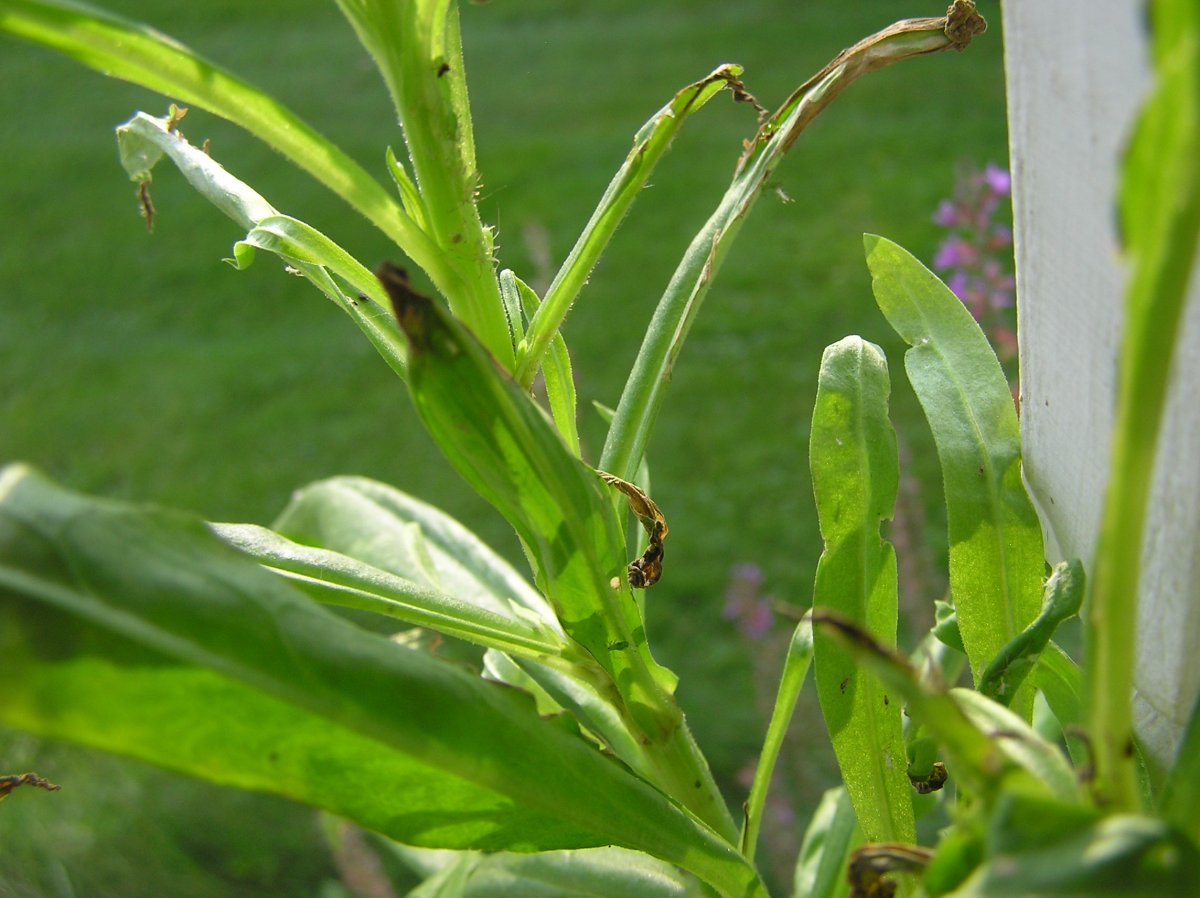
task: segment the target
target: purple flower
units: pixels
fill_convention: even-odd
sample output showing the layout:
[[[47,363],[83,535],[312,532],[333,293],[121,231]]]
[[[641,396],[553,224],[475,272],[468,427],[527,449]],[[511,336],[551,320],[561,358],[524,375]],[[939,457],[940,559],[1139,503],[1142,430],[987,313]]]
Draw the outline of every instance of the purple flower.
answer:
[[[1005,197],[1009,196],[1011,192],[1011,177],[1009,171],[990,162],[986,167],[984,173],[984,179],[988,186],[995,195]]]
[[[964,272],[960,270],[954,272],[947,281],[947,285],[956,296],[961,300],[966,301],[968,294],[968,275]]]
[[[726,590],[722,615],[725,619],[734,621],[742,635],[751,640],[757,640],[767,635],[773,624],[773,614],[770,598],[759,596],[764,577],[762,570],[753,564],[738,564],[731,571],[730,582]]]
[[[939,204],[937,209],[933,217],[933,221],[941,227],[950,228],[956,227],[959,223],[959,211],[956,205],[950,200],[942,200]]]
[[[946,269],[967,267],[974,264],[979,256],[975,247],[960,238],[952,236],[944,241],[940,246],[934,260],[934,267],[940,269]]]
[[[952,200],[942,200],[932,219],[948,231],[935,254],[932,267],[941,272],[949,287],[988,334],[1002,359],[1010,359],[1016,356],[1015,331],[1011,310],[1014,296],[1011,255],[1012,237],[1008,199],[1011,192],[1011,179],[1008,170],[994,164],[989,164],[981,170],[964,169],[959,172]]]

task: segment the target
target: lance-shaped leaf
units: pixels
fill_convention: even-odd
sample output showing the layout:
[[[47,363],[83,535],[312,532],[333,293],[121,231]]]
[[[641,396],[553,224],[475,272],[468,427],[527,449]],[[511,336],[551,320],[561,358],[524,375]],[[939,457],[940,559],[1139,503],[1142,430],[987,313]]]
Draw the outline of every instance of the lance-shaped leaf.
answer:
[[[428,587],[332,551],[300,545],[268,529],[254,525],[211,525],[219,537],[322,603],[379,614],[488,647],[536,658],[560,659],[572,649],[556,625],[519,614],[515,605],[497,602],[489,608]]]
[[[905,355],[906,371],[932,429],[942,470],[948,518],[950,583],[963,642],[976,682],[991,659],[1037,617],[1041,607],[1044,555],[1040,525],[1022,481],[1019,425],[1010,389],[988,340],[965,306],[940,280],[904,249],[880,236],[866,235],[864,240],[876,301],[893,328],[912,347]],[[1032,710],[1032,691],[1027,688],[1011,705],[1027,720]]]
[[[745,819],[741,843],[743,855],[753,861],[773,773],[811,663],[813,652],[813,633],[810,619],[805,617],[798,624],[789,643],[781,680],[745,808]]]
[[[562,333],[558,331],[553,336],[539,370],[543,375],[548,405],[555,424],[568,446],[577,457],[581,455],[577,424],[576,394],[568,348]],[[521,280],[511,270],[505,269],[500,276],[501,290],[512,333],[514,346],[519,346],[526,338],[525,320],[535,318],[541,303],[535,291]],[[516,373],[520,380],[520,370]]]
[[[389,843],[375,848],[381,855],[397,857],[414,872],[429,877],[413,891],[407,893],[407,898],[509,898],[518,894],[522,898],[599,898],[603,896],[636,896],[640,898],[701,898],[708,894],[695,879],[645,854],[614,848],[605,848],[521,855],[513,853],[450,855]],[[465,869],[466,874],[455,891],[437,891]]]
[[[519,347],[517,377],[525,386],[530,384],[572,304],[587,281],[593,268],[628,211],[687,119],[724,88],[731,87],[738,99],[750,99],[737,79],[742,70],[739,65],[723,65],[701,80],[680,91],[639,129],[626,159],[610,183],[583,231],[546,292],[545,301],[532,316],[526,338]]]
[[[400,323],[409,339],[410,390],[416,410],[436,443],[461,475],[510,522],[518,534],[534,568],[536,584],[550,601],[565,632],[591,654],[609,677],[616,701],[645,747],[643,755],[625,760],[728,838],[736,839],[734,826],[707,765],[691,737],[671,694],[676,678],[651,658],[640,613],[625,579],[626,558],[620,523],[603,480],[571,453],[543,411],[460,323],[434,302],[413,292],[397,271],[383,265],[379,273],[392,296]]]
[[[436,245],[379,183],[348,155],[272,97],[150,27],[71,0],[5,0],[0,6],[0,29],[56,50],[102,73],[146,87],[172,100],[207,110],[239,126],[272,147],[346,201],[392,239],[405,254],[430,275],[434,283],[446,293],[455,289],[458,280]]]
[[[659,302],[625,386],[601,455],[600,468],[626,480],[633,479],[646,446],[676,359],[713,280],[743,222],[770,177],[801,133],[838,94],[861,76],[907,58],[952,49],[962,50],[975,34],[987,27],[971,0],[954,0],[946,17],[902,20],[846,49],[809,80],[802,84],[762,126],[743,151],[730,185],[716,209],[688,247]]]
[[[276,532],[296,542],[330,550],[500,614],[511,615],[517,605],[527,614],[558,630],[557,620],[547,602],[516,570],[461,523],[435,507],[386,484],[363,477],[343,476],[320,481],[297,490],[272,526]]]
[[[856,337],[848,337],[824,350],[812,423],[809,454],[820,529],[825,546],[817,568],[813,606],[833,609],[855,622],[883,644],[895,647],[897,622],[897,577],[895,549],[880,537],[880,524],[893,516],[898,480],[898,465],[895,435],[888,417],[889,380],[886,360],[879,348]],[[908,776],[899,697],[868,671],[862,670],[855,657],[827,634],[819,632],[814,636],[815,672],[821,708],[855,812],[867,841],[914,842],[915,826]]]
[[[847,860],[851,849],[862,840],[849,796],[843,786],[826,791],[814,812],[804,836],[797,861],[792,898],[838,898],[847,894],[848,886],[846,878]]]
[[[1200,815],[1195,811],[1200,805],[1200,697],[1198,697],[1181,740],[1175,761],[1162,791],[1159,804],[1162,816],[1188,835],[1196,844],[1200,845]]]
[[[203,523],[185,515],[89,499],[58,488],[24,468],[13,467],[0,474],[0,673],[6,686],[0,721],[42,734],[84,742],[224,783],[270,791],[332,810],[394,838],[432,847],[535,850],[616,844],[643,850],[691,870],[726,895],[761,894],[755,873],[727,842],[589,743],[537,715],[530,698],[342,621],[219,540]]]
[[[233,175],[201,149],[191,145],[176,131],[171,129],[172,120],[139,113],[116,130],[122,164],[132,179],[144,185],[150,183],[152,170],[165,154],[199,193],[249,233],[235,246],[233,263],[241,270],[252,263],[256,248],[276,253],[315,285],[351,317],[392,368],[404,376],[405,342],[385,308],[386,296],[371,273],[333,241],[307,224],[279,213],[265,198]],[[352,296],[348,296],[333,276],[351,287]]]

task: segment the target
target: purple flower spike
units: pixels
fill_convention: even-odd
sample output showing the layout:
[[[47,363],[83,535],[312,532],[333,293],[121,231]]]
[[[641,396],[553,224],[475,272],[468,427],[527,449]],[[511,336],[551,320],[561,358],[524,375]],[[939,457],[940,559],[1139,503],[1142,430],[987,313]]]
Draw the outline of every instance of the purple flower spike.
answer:
[[[964,168],[959,171],[952,200],[942,200],[932,219],[947,232],[936,252],[932,267],[942,275],[948,286],[988,334],[1000,358],[1006,361],[1016,357],[1015,330],[1012,311],[1014,300],[1014,279],[1012,273],[1011,248],[1013,241],[1008,200],[1011,193],[1011,177],[1006,168],[990,163],[982,169]]]

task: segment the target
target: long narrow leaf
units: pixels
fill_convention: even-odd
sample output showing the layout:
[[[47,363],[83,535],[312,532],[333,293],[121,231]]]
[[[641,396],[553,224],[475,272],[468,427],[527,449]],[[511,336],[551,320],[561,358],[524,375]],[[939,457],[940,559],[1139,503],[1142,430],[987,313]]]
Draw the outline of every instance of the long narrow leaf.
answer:
[[[336,552],[501,615],[511,615],[516,604],[530,616],[558,630],[557,619],[546,601],[515,569],[462,524],[439,509],[383,483],[362,477],[342,476],[320,481],[297,490],[271,528],[295,542]]]
[[[545,852],[530,856],[507,853],[472,856],[468,862],[470,875],[455,895],[459,898],[590,898],[633,896],[640,898],[702,898],[707,894],[694,879],[647,855],[616,848],[600,848],[566,852]],[[408,894],[406,898],[431,898],[442,893],[425,891],[428,881]],[[407,861],[411,860],[412,850],[395,845],[387,847]],[[456,860],[442,868],[443,875],[460,862]]]
[[[570,649],[562,634],[521,616],[510,606],[506,615],[431,589],[340,554],[297,544],[262,526],[225,524],[212,526],[217,535],[299,589],[326,604],[372,612],[500,650],[540,658],[559,658]]]
[[[1052,641],[1047,649],[1041,653],[1031,678],[1067,737],[1067,746],[1075,763],[1080,766],[1092,763],[1091,746],[1072,736],[1073,731],[1081,729],[1085,721],[1083,672],[1069,655]]]
[[[866,234],[864,240],[876,301],[893,328],[912,347],[905,355],[906,371],[933,431],[943,475],[950,541],[950,583],[963,642],[976,682],[991,659],[1037,617],[1041,607],[1044,555],[1040,525],[1022,481],[1019,425],[1010,389],[987,339],[962,302],[911,254],[884,238]],[[1032,712],[1032,692],[1027,688],[1011,705],[1027,720]]]
[[[227,171],[207,153],[187,142],[178,132],[169,129],[170,121],[139,113],[116,130],[122,163],[132,178],[143,184],[150,183],[152,170],[165,154],[198,192],[249,233],[235,246],[233,263],[241,270],[252,263],[257,248],[275,253],[301,273],[351,317],[393,369],[404,377],[406,345],[394,322],[380,303],[387,300],[376,279],[343,249],[307,224],[279,213],[266,199]],[[334,275],[352,287],[358,298],[349,297],[330,275]]]
[[[731,845],[588,743],[538,716],[529,698],[358,628],[322,609],[217,539],[202,523],[183,515],[96,501],[71,494],[19,467],[0,474],[0,609],[6,625],[0,671],[7,688],[0,717],[6,723],[127,753],[219,781],[279,792],[350,815],[389,835],[431,846],[531,850],[616,844],[643,850],[695,872],[726,896],[760,894],[756,876]]]
[[[899,474],[895,435],[888,417],[889,377],[882,350],[856,337],[848,337],[824,350],[811,431],[809,458],[824,549],[817,568],[813,606],[834,609],[859,625],[885,646],[895,647],[897,624],[897,578],[895,550],[880,536],[880,525],[893,515]],[[831,637],[819,632],[814,639],[816,683],[822,711],[855,812],[867,841],[914,842],[916,834],[899,701],[871,672],[861,670],[856,658]]]
[[[146,87],[182,104],[203,108],[249,131],[335,193],[392,239],[404,254],[422,268],[443,293],[450,297],[460,290],[457,275],[449,269],[437,245],[414,223],[392,196],[356,162],[275,99],[154,29],[71,0],[1,0],[0,5],[0,30],[53,48],[102,73]]]
[[[548,403],[555,425],[574,455],[581,456],[577,422],[577,400],[569,352],[564,336],[560,331],[554,334],[540,368],[544,379]],[[534,290],[506,269],[501,275],[501,292],[512,296],[510,320],[534,319],[541,303]],[[524,342],[526,332],[522,326],[519,334],[514,333],[517,347]],[[521,380],[519,370],[517,376]]]
[[[739,228],[773,172],[804,129],[846,87],[861,76],[904,59],[952,48],[962,50],[986,25],[970,0],[955,0],[947,17],[903,20],[867,38],[835,57],[827,66],[801,86],[761,128],[740,159],[732,182],[715,211],[691,242],[659,302],[624,389],[603,449],[600,467],[626,480],[633,478],[644,451],[676,359],[713,280]]]
[[[486,349],[459,323],[433,302],[417,295],[385,270],[382,274],[394,300],[401,326],[409,338],[410,390],[416,408],[430,434],[462,476],[510,522],[519,535],[535,569],[535,582],[552,604],[565,632],[589,651],[609,677],[628,720],[643,740],[645,752],[626,761],[733,842],[737,833],[707,765],[691,737],[672,695],[674,677],[651,658],[641,617],[625,577],[627,560],[619,520],[605,482],[570,452],[542,410],[512,378],[498,368]]]
[[[847,894],[849,886],[846,874],[848,856],[856,841],[857,823],[849,795],[843,787],[827,790],[822,797],[810,821],[801,846],[795,871],[792,898],[838,898]],[[857,841],[861,841],[861,833],[857,833]]]
[[[1188,835],[1196,845],[1200,845],[1200,813],[1196,813],[1200,805],[1200,697],[1198,697],[1179,745],[1175,761],[1161,794],[1160,809],[1163,817]]]
[[[743,96],[741,85],[737,80],[742,70],[737,65],[723,65],[703,79],[681,90],[636,133],[632,149],[609,185],[580,236],[546,292],[544,303],[532,318],[526,339],[520,348],[516,376],[526,387],[530,384],[572,304],[585,284],[592,270],[620,224],[688,117],[724,88],[729,87],[736,91],[735,96]]]
[[[753,861],[773,773],[813,656],[813,635],[811,621],[806,617],[797,626],[790,641],[781,679],[746,806],[746,818],[741,842],[742,854]]]

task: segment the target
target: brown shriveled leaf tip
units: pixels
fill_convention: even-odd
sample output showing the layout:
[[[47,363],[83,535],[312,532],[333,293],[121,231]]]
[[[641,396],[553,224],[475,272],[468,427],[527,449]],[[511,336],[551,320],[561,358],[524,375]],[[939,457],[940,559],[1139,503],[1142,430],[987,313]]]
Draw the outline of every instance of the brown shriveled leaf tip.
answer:
[[[35,773],[26,773],[15,775],[0,775],[0,800],[4,799],[15,789],[20,786],[28,786],[46,791],[53,792],[61,790],[61,786],[53,783]]]
[[[432,301],[414,289],[404,268],[392,262],[384,261],[377,266],[374,273],[391,300],[398,323],[412,345],[414,349],[427,349],[429,345],[429,326],[432,316]]]
[[[146,223],[148,233],[153,233],[153,228],[155,212],[149,189],[149,179],[139,182],[138,193],[139,210]]]
[[[627,568],[627,578],[631,587],[644,590],[658,582],[662,574],[662,562],[664,555],[663,542],[669,531],[665,518],[656,503],[643,491],[635,485],[606,472],[598,471],[599,477],[625,495],[633,512],[649,534],[649,543],[642,556],[630,562]]]
[[[977,11],[975,2],[971,0],[954,0],[947,11],[945,31],[946,36],[957,50],[965,49],[975,35],[983,33],[987,30],[987,22]]]

